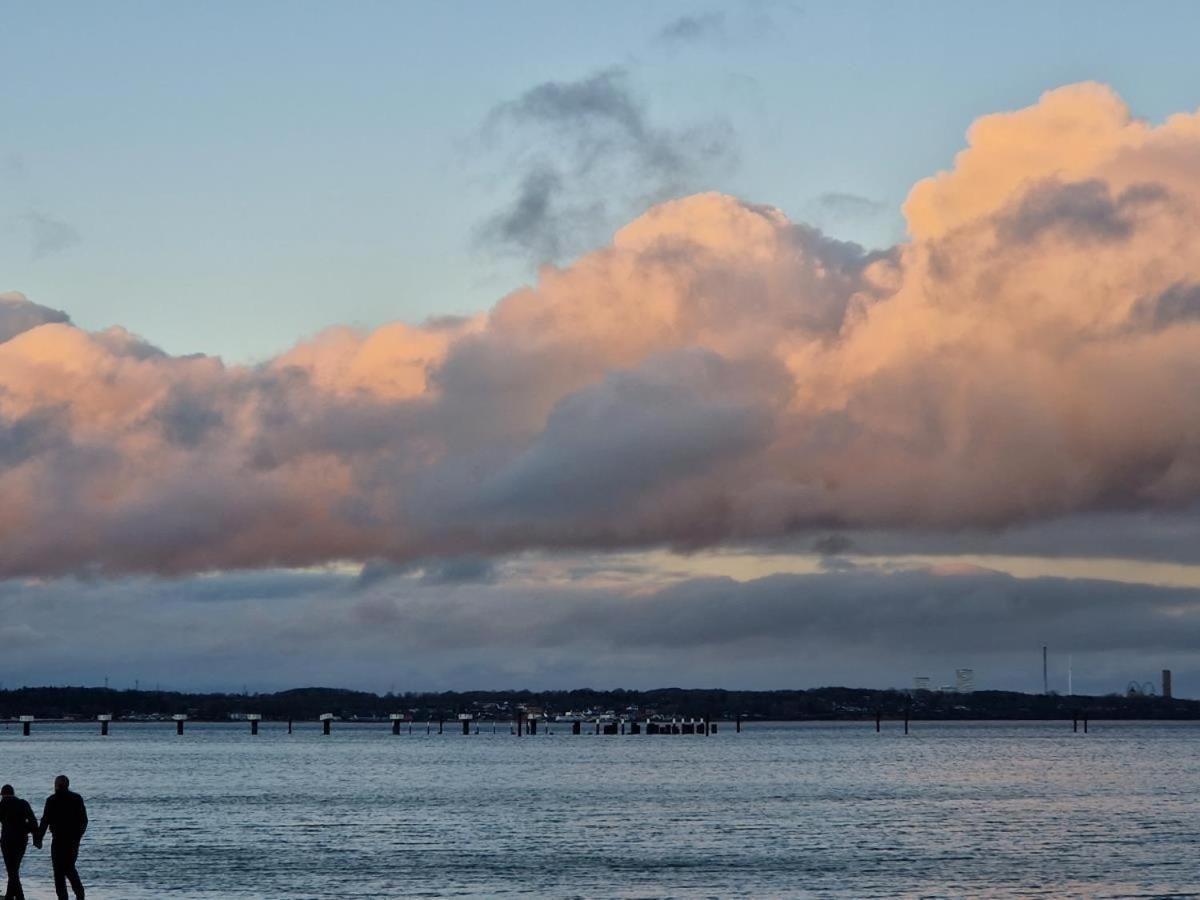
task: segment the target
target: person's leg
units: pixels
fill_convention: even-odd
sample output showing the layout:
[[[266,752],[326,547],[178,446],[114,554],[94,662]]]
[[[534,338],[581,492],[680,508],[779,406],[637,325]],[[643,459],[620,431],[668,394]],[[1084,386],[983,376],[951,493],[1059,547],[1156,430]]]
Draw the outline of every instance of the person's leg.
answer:
[[[51,851],[51,857],[56,897],[60,900],[69,900],[66,885],[66,867],[63,860],[67,855],[67,843],[55,839],[52,844]]]
[[[66,861],[65,874],[69,881],[76,900],[84,900],[85,894],[85,890],[77,871],[76,864],[79,847],[79,843],[76,841],[71,844],[69,848],[69,854]]]
[[[23,889],[20,880],[20,868],[26,847],[25,841],[19,844],[0,845],[2,852],[7,874],[7,884],[5,900],[24,900]]]

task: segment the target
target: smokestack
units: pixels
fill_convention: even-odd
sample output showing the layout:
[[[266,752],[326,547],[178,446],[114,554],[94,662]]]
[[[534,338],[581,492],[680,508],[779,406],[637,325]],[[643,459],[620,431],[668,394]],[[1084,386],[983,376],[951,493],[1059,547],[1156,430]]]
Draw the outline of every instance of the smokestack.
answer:
[[[1162,697],[1166,699],[1172,699],[1172,675],[1171,670],[1165,668],[1162,672]]]
[[[1043,647],[1043,693],[1048,695],[1048,649],[1045,644]]]

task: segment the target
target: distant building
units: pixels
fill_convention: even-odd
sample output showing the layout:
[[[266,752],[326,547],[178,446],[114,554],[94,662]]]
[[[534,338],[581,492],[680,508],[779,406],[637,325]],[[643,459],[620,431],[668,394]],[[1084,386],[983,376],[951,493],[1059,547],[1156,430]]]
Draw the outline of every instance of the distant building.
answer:
[[[969,693],[974,691],[974,673],[972,668],[960,668],[956,669],[955,684],[955,690],[959,693]]]
[[[1164,669],[1162,672],[1162,681],[1161,694],[1163,698],[1172,699],[1172,674],[1170,669]]]
[[[913,682],[914,690],[930,690],[930,676],[915,676]]]

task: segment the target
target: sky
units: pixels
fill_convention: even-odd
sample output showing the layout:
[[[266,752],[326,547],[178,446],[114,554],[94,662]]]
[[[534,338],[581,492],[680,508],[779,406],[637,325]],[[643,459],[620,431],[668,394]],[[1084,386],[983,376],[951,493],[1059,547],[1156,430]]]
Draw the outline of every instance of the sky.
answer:
[[[1054,688],[1106,693],[1174,669],[1176,693],[1200,697],[1200,542],[1200,264],[1200,64],[1189,46],[1200,16],[1195,4],[693,4],[46,4],[0,3],[0,632],[3,684],[102,683],[263,691],[309,683],[371,688],[909,685],[917,674],[950,684],[955,667],[973,667],[979,687],[1041,689],[1041,646],[1050,645]]]

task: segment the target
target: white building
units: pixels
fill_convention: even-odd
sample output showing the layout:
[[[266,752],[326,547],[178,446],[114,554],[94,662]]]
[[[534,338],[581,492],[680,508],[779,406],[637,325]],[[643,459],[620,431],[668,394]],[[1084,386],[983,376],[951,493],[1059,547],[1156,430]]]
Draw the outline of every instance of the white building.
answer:
[[[972,668],[960,668],[956,669],[955,690],[959,693],[969,693],[974,691],[974,673]]]

